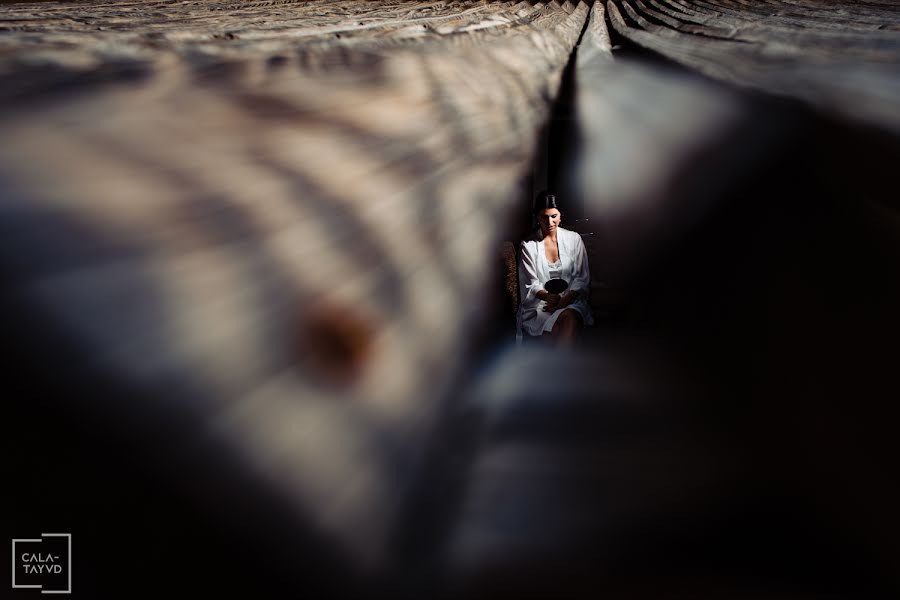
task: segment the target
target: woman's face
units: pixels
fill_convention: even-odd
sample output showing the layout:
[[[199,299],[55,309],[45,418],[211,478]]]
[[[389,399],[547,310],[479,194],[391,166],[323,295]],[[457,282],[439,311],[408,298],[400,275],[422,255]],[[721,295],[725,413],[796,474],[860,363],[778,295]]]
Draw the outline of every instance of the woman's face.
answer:
[[[559,225],[561,218],[561,214],[555,207],[550,209],[545,209],[538,214],[538,220],[543,234],[547,235],[555,231]]]

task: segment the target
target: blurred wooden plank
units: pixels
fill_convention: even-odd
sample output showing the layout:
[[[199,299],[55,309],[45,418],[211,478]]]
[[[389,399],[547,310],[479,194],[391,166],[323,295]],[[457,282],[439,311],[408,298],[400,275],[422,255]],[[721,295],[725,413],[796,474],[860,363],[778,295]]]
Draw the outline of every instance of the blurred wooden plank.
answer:
[[[473,299],[490,278],[499,230],[494,224],[514,202],[566,64],[588,14],[588,4],[448,2],[277,2],[23,5],[3,10],[0,67],[4,84],[0,169],[3,287],[5,313],[35,340],[66,340],[80,351],[61,358],[37,342],[25,359],[70,372],[77,395],[59,400],[114,415],[154,445],[210,456],[254,473],[359,562],[376,566],[388,559],[387,543],[434,417],[467,363],[466,349],[484,307]],[[92,394],[109,377],[144,400]],[[171,421],[186,424],[171,440]]]
[[[572,165],[572,185],[586,217],[590,220],[589,252],[591,260],[595,302],[601,310],[604,296],[616,293],[605,285],[619,284],[683,236],[721,202],[724,190],[783,140],[789,128],[781,114],[762,114],[742,93],[712,83],[691,73],[628,58],[614,60],[606,27],[603,3],[594,3],[588,28],[577,52],[575,109],[578,119],[579,141]]]
[[[617,32],[633,42],[711,77],[774,94],[798,98],[828,112],[896,132],[900,126],[900,113],[896,108],[900,100],[900,10],[895,3],[835,3],[818,0],[754,2],[722,0],[612,0],[608,2],[609,20]]]

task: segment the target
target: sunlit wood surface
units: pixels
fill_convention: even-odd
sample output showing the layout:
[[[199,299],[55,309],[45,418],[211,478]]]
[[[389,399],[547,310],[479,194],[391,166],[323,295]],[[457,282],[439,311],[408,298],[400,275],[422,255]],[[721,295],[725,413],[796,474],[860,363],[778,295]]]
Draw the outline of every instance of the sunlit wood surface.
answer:
[[[552,598],[559,586],[534,584],[573,577],[611,584],[614,597],[732,597],[758,568],[762,592],[819,597],[818,577],[770,559],[770,548],[806,535],[794,517],[817,514],[811,530],[839,547],[826,568],[863,548],[895,574],[900,488],[892,476],[894,378],[900,227],[893,178],[900,145],[900,19],[895,2],[802,0],[617,0],[590,2],[378,1],[15,3],[0,6],[0,313],[23,387],[52,399],[37,407],[99,427],[111,423],[184,488],[218,510],[217,521],[252,538],[267,517],[274,520],[276,553],[297,578],[293,540],[309,533],[313,550],[340,565],[338,579],[361,573],[424,579],[446,566],[459,596]],[[500,245],[529,200],[535,162],[547,161],[540,132],[554,116],[556,127],[569,127],[557,173],[591,254],[595,308],[620,292],[627,310],[621,321],[599,319],[577,361],[538,347],[510,348],[513,339],[494,339],[492,298],[501,297]],[[737,552],[754,533],[763,552]],[[791,547],[806,552],[820,543],[813,535]],[[764,508],[753,521],[745,516],[757,499]]]
[[[164,446],[158,425],[174,418],[192,423],[203,434],[170,442],[223,453],[221,460],[244,465],[362,561],[380,561],[400,501],[420,460],[420,447],[435,415],[466,363],[466,352],[486,306],[477,299],[493,276],[497,231],[491,224],[508,214],[528,170],[564,68],[587,18],[588,4],[451,2],[212,2],[9,5],[0,11],[0,71],[2,95],[0,182],[4,214],[3,254],[12,266],[5,297],[36,312],[33,325],[74,342],[80,350],[70,365],[89,385],[99,373],[111,373],[145,399],[78,397],[92,410],[113,411]]]
[[[823,109],[863,122],[899,130],[900,122],[897,100],[900,95],[900,5],[890,1],[831,2],[820,0],[771,0],[756,2],[736,0],[610,0],[608,4],[611,27],[628,40],[716,79],[771,93],[803,99]]]

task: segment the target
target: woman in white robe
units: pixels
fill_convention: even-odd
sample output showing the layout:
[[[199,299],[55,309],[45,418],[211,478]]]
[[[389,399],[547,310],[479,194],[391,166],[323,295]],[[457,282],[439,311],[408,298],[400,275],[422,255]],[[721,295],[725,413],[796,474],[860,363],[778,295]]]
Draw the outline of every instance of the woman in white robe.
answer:
[[[520,329],[531,336],[549,335],[562,345],[571,345],[576,339],[582,327],[594,323],[588,302],[590,275],[587,253],[581,236],[575,232],[560,228],[561,216],[554,194],[543,193],[538,196],[535,211],[540,228],[533,237],[522,242],[520,252],[518,274],[521,301],[518,316]],[[544,289],[547,282],[556,278],[565,280],[569,286],[562,294],[554,294]]]

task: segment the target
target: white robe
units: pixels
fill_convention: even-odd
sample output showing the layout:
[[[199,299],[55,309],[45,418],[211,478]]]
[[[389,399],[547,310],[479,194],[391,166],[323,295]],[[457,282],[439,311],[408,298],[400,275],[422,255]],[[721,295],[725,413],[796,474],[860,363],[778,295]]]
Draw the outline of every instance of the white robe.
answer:
[[[565,309],[547,313],[542,310],[545,304],[535,296],[550,279],[549,264],[546,257],[542,236],[538,235],[521,243],[518,271],[519,289],[521,299],[518,316],[520,328],[529,335],[538,336],[550,330],[563,310],[572,309],[577,311],[586,325],[594,324],[588,301],[588,295],[590,288],[590,273],[587,254],[582,238],[578,233],[560,227],[556,230],[562,269],[561,278],[568,282],[568,290],[579,291],[578,299]]]

